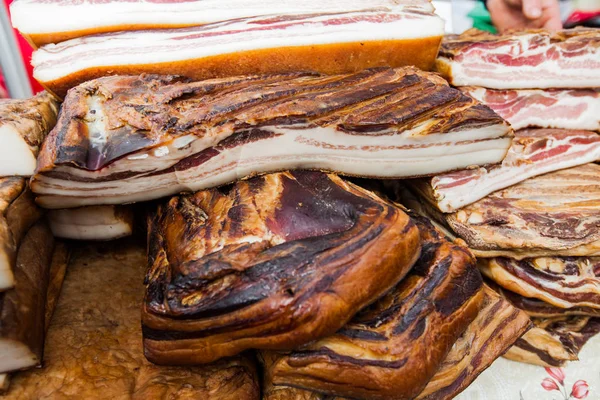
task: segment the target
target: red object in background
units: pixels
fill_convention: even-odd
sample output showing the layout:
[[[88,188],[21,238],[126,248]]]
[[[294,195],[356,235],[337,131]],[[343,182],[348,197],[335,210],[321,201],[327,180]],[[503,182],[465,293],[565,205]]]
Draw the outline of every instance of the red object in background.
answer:
[[[15,30],[15,36],[17,39],[21,54],[33,92],[34,94],[39,92],[43,90],[43,88],[33,77],[33,68],[31,65],[31,57],[33,50],[30,44]],[[2,0],[7,8],[10,16],[10,12],[9,5],[14,0]]]
[[[8,93],[6,87],[6,86],[3,75],[2,70],[0,70],[0,99],[6,98],[8,97]]]

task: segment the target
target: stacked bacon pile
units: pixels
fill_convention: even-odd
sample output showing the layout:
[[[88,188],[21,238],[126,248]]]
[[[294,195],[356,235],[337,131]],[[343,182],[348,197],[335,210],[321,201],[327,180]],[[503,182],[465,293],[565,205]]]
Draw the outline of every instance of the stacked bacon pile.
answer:
[[[436,67],[453,85],[489,106],[508,120],[516,128],[529,128],[517,131],[511,148],[502,165],[454,172],[410,183],[412,190],[427,200],[426,211],[468,244],[478,258],[481,272],[495,283],[508,300],[531,316],[536,327],[523,336],[507,354],[508,358],[541,365],[557,366],[576,359],[579,351],[589,338],[600,331],[600,240],[600,166],[593,162],[600,160],[600,124],[600,77],[600,38],[595,30],[582,29],[555,33],[534,32],[494,35],[473,31],[445,39]]]

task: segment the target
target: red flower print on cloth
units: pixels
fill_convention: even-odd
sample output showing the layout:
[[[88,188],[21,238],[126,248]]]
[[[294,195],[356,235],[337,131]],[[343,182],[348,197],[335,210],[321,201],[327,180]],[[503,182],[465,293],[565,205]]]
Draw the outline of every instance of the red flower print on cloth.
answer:
[[[578,400],[587,398],[589,391],[589,386],[585,380],[579,380],[574,383],[570,394],[568,394],[565,384],[566,375],[563,368],[553,367],[552,368],[546,367],[545,370],[551,378],[544,378],[541,383],[541,386],[548,391],[559,391],[565,400],[578,399]]]

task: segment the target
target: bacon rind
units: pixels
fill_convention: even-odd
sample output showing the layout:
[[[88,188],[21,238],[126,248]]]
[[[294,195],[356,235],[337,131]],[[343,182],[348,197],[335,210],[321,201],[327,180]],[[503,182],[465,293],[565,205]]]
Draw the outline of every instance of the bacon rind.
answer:
[[[449,35],[444,40],[436,64],[436,69],[455,86],[479,86],[500,89],[578,88],[600,88],[600,34],[597,29],[578,28],[553,33],[543,30],[512,32],[496,35],[474,29],[459,35]]]
[[[44,144],[32,185],[40,204],[48,208],[65,208],[96,204],[116,204],[153,199],[186,191],[195,191],[225,184],[256,174],[300,168],[330,171],[348,175],[387,178],[429,175],[468,166],[495,163],[503,159],[512,139],[512,131],[506,122],[488,108],[447,85],[441,77],[411,68],[391,69],[364,70],[350,75],[324,76],[305,73],[242,77],[190,82],[171,76],[110,77],[89,82],[72,90],[63,105],[58,124]],[[459,156],[466,152],[470,153],[468,158]]]
[[[159,207],[150,219],[147,287],[142,315],[145,355],[154,363],[175,365],[205,363],[236,354],[249,348],[291,350],[310,341],[333,334],[360,310],[380,297],[403,278],[419,256],[420,244],[418,228],[404,212],[367,191],[343,181],[335,175],[304,171],[268,175],[237,183],[227,191],[214,189],[174,198]]]
[[[528,129],[515,132],[515,137],[506,157],[499,166],[484,167],[462,170],[436,176],[430,179],[409,181],[414,190],[420,193],[429,201],[443,212],[450,213],[475,202],[494,192],[516,184],[530,178],[551,172],[593,162],[600,159],[600,135],[594,132],[579,130],[545,129]]]

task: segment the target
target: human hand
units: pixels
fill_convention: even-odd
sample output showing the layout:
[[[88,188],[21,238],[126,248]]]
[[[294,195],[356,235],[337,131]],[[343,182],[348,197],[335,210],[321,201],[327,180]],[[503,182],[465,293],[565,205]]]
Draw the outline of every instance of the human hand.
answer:
[[[542,28],[548,29],[552,31],[560,30],[562,25],[558,0],[488,0],[487,5],[493,25],[500,31],[511,29]]]

